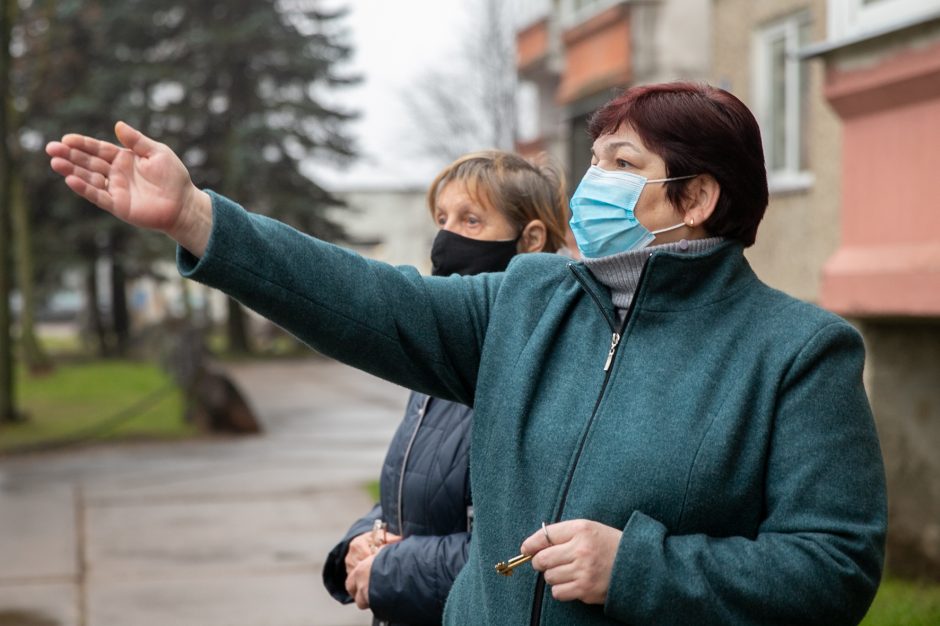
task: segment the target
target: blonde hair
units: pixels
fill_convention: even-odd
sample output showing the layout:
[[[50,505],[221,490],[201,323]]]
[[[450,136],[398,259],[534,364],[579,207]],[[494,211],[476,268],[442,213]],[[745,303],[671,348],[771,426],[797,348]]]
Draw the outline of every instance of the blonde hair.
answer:
[[[536,219],[541,220],[546,228],[546,238],[545,251],[554,252],[565,245],[568,216],[567,195],[563,176],[558,168],[543,156],[537,164],[519,155],[503,151],[489,150],[464,155],[442,170],[430,185],[427,196],[427,202],[431,215],[435,216],[438,193],[448,184],[455,181],[463,182],[471,199],[503,214],[521,232],[527,224]]]

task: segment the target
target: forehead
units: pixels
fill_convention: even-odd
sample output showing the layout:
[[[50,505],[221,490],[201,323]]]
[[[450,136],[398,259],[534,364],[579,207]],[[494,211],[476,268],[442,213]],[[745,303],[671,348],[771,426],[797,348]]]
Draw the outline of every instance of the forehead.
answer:
[[[485,202],[479,197],[479,193],[475,185],[468,185],[468,181],[460,179],[454,179],[446,183],[441,187],[436,196],[436,208],[439,210],[460,210],[473,209],[486,211],[488,208]]]
[[[592,147],[595,152],[612,152],[621,149],[631,150],[635,152],[646,152],[647,149],[640,138],[637,132],[630,125],[624,124],[614,132],[601,135],[595,140]]]

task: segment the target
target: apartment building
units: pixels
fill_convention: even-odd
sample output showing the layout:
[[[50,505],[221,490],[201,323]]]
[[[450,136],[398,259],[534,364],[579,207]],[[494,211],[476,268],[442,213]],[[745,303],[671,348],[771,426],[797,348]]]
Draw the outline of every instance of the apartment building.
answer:
[[[713,0],[711,81],[732,91],[750,105],[761,124],[772,200],[755,246],[746,253],[758,274],[771,285],[843,315],[857,326],[865,339],[868,356],[865,377],[885,455],[889,490],[888,566],[894,573],[940,577],[940,459],[935,452],[940,440],[940,191],[932,175],[940,161],[940,0]]]
[[[708,0],[617,1],[609,0],[520,0],[517,15],[517,64],[520,85],[518,150],[526,155],[545,151],[562,163],[573,186],[590,166],[591,140],[587,133],[587,122],[591,113],[630,84],[682,79],[704,79],[709,66]]]

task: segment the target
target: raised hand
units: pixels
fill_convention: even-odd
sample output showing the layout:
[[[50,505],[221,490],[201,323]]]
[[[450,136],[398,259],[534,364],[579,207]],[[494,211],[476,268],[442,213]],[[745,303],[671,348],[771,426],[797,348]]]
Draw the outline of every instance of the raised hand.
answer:
[[[123,122],[117,122],[114,133],[124,147],[82,135],[67,134],[59,142],[53,141],[46,146],[53,170],[65,177],[65,182],[74,192],[122,220],[135,226],[164,232],[197,256],[203,255],[211,229],[211,201],[207,194],[194,186],[185,165],[168,146],[153,140]]]

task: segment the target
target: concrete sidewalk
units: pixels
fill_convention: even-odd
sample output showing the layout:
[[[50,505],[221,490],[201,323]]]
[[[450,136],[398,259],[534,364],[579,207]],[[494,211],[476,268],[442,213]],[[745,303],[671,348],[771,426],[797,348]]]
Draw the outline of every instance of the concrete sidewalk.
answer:
[[[319,578],[324,556],[353,520],[372,505],[362,486],[376,479],[387,444],[402,415],[407,391],[333,362],[317,358],[238,365],[230,369],[264,424],[265,433],[260,437],[211,439],[172,444],[133,444],[0,459],[0,626],[257,626],[370,625],[370,614],[336,603],[326,593]]]

